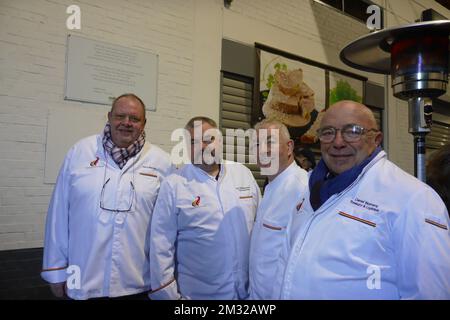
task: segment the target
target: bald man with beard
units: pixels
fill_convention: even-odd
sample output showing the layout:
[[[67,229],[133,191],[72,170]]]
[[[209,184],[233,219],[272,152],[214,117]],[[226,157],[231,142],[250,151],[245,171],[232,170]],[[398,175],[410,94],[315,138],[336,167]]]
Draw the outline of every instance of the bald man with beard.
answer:
[[[382,137],[372,112],[364,105],[351,101],[340,101],[329,108],[323,117],[318,134],[321,144],[322,159],[310,176],[309,187],[302,204],[294,210],[288,230],[289,247],[283,256],[284,271],[281,275],[281,299],[450,299],[450,246],[449,219],[445,205],[439,197],[430,187],[404,171],[388,160],[380,145]]]

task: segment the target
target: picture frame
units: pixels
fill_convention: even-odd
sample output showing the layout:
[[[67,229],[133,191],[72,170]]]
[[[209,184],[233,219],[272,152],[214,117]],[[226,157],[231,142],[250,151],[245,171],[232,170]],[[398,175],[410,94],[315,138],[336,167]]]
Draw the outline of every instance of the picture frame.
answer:
[[[368,79],[362,76],[277,49],[255,42],[256,62],[255,71],[252,124],[267,118],[279,120],[287,126],[296,147],[312,149],[316,154],[320,153],[317,132],[323,115],[330,105],[341,100],[353,100],[363,103],[365,95],[365,85]]]

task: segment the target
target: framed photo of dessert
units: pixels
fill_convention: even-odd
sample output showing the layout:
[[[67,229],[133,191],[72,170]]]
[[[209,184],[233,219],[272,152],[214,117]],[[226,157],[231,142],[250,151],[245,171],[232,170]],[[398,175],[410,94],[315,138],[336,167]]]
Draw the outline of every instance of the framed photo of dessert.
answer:
[[[362,102],[364,98],[364,89],[367,78],[342,70],[260,44],[255,44],[257,57],[257,65],[254,88],[255,86],[253,121],[257,122],[263,118],[273,118],[282,122],[287,126],[296,146],[308,147],[318,152],[319,145],[316,133],[325,110],[332,104],[341,100],[353,100]]]

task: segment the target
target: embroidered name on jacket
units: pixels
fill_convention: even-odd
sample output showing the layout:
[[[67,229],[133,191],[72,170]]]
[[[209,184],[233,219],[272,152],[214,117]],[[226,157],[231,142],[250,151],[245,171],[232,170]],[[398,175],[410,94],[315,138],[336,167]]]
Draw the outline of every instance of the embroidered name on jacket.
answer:
[[[239,192],[249,191],[251,190],[250,186],[246,186],[242,187],[236,187],[236,190],[241,191]]]
[[[368,201],[357,198],[355,198],[349,201],[352,203],[352,204],[357,206],[371,211],[378,212],[380,211],[379,206],[379,205],[372,203]]]

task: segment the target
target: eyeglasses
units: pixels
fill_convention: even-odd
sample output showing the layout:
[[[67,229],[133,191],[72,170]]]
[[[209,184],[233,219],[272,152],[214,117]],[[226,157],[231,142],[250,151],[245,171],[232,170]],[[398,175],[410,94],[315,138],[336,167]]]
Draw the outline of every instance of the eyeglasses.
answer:
[[[127,203],[129,203],[129,206],[125,206],[125,208],[109,208],[104,205],[104,195],[106,187],[111,178],[108,178],[105,182],[106,177],[106,173],[108,164],[107,158],[105,153],[105,155],[106,162],[105,165],[104,177],[103,181],[104,181],[101,192],[100,199],[100,208],[104,210],[118,213],[121,212],[128,212],[132,211],[133,203],[136,193],[133,181],[134,181],[135,177],[135,164],[133,164],[132,177],[132,181],[130,181],[130,191],[129,193],[130,197]]]
[[[330,126],[318,129],[317,132],[320,141],[325,143],[329,143],[335,140],[337,131],[341,131],[341,134],[344,141],[349,143],[356,142],[360,141],[361,137],[365,134],[372,131],[377,132],[380,130],[374,129],[367,129],[361,126],[354,124],[348,124],[339,129]]]
[[[100,208],[107,211],[118,212],[130,212],[132,208],[133,204],[133,201],[135,197],[135,189],[134,185],[132,181],[130,181],[130,198],[128,202],[130,204],[124,208],[107,208],[104,204],[104,198],[105,188],[107,184],[110,180],[110,178],[109,177],[103,185],[100,198]]]

